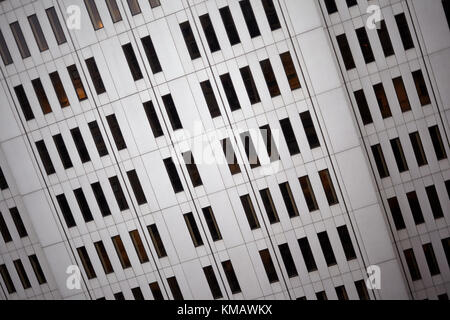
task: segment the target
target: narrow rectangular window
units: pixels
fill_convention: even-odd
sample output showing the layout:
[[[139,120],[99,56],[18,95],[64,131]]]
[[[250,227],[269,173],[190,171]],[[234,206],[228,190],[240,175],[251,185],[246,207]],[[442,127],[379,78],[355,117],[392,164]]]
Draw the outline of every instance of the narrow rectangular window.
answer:
[[[50,79],[52,83],[54,90],[59,102],[62,109],[63,108],[69,106],[70,104],[63,85],[59,75],[57,71],[56,71],[49,74]]]
[[[274,283],[279,281],[279,279],[269,251],[268,249],[264,249],[264,250],[259,251],[260,257],[262,261],[263,265],[269,281],[270,283]]]
[[[241,133],[240,138],[241,136],[242,144],[244,145],[244,149],[248,159],[251,168],[253,169],[260,166],[260,162],[249,132],[243,132],[245,133]]]
[[[28,20],[33,33],[35,39],[40,51],[42,52],[48,50],[48,45],[43,32],[41,26],[37,17],[35,13],[32,15],[28,16]]]
[[[220,50],[221,49],[211,20],[209,16],[209,14],[204,14],[200,16],[199,15],[200,22],[202,26],[202,28],[205,34],[207,41],[209,47],[211,52],[215,52]]]
[[[346,0],[346,3],[349,8],[353,6],[357,5],[357,0]]]
[[[447,238],[443,239],[441,241],[444,251],[445,255],[446,256],[448,265],[450,266],[450,237]]]
[[[96,121],[93,121],[88,123],[89,128],[93,139],[100,157],[102,157],[106,155],[108,155],[108,151],[102,135],[99,127]]]
[[[306,175],[307,176],[300,177],[299,180],[304,196],[309,211],[311,212],[319,209],[313,189],[308,176]]]
[[[429,132],[436,155],[437,159],[438,160],[442,160],[447,158],[447,154],[445,148],[439,129],[437,125],[428,128]]]
[[[48,282],[47,281],[46,278],[40,264],[38,259],[36,255],[35,254],[28,256],[31,265],[35,274],[36,278],[37,279],[39,284],[41,285]]]
[[[417,162],[419,167],[428,164],[428,163],[421,139],[419,133],[420,132],[415,131],[417,132],[410,133],[409,136]]]
[[[134,80],[135,81],[142,79],[143,77],[138,61],[131,43],[126,43],[128,44],[122,45],[122,48],[129,67],[131,73]]]
[[[422,107],[423,106],[430,104],[431,102],[426,84],[421,69],[419,69],[413,72],[412,73],[413,79],[415,83],[416,90]]]
[[[16,290],[14,284],[12,280],[5,264],[1,264],[3,265],[0,265],[0,273],[2,277],[6,287],[9,294],[16,292]]]
[[[290,121],[288,117],[284,119],[280,120],[280,125],[287,144],[290,155],[292,156],[300,153],[300,151],[294,132]]]
[[[148,120],[152,131],[155,138],[162,136],[164,134],[159,120],[153,104],[152,101],[148,101],[143,103],[143,106]]]
[[[141,9],[139,5],[138,0],[127,0],[127,1],[130,11],[132,15],[133,16],[141,13]]]
[[[406,194],[407,198],[412,214],[414,220],[416,225],[417,225],[421,224],[425,222],[419,200],[415,191],[411,191]]]
[[[324,301],[328,300],[328,298],[325,291],[324,290],[316,293],[316,297],[318,301]]]
[[[339,203],[337,195],[330,175],[328,169],[324,169],[326,170],[319,171],[319,174],[322,184],[328,203],[330,206]]]
[[[212,237],[213,241],[217,241],[222,239],[222,236],[218,225],[211,207],[209,205],[208,207],[202,208],[203,214]]]
[[[261,101],[260,98],[255,82],[250,69],[249,66],[245,66],[247,67],[240,68],[240,73],[251,104],[255,104]]]
[[[195,162],[193,155],[191,151],[187,151],[182,154],[189,175],[192,183],[194,187],[197,187],[203,185],[202,178],[201,180],[200,174],[196,165]]]
[[[445,182],[445,186],[447,191],[448,198],[450,199],[450,180],[446,180]]]
[[[209,80],[206,80],[200,83],[200,84],[206,103],[212,118],[214,118],[220,116],[221,114],[213,89]]]
[[[69,154],[61,134],[53,135],[53,139],[57,150],[64,168],[65,169],[67,169],[73,167],[73,165]]]
[[[346,70],[350,70],[356,67],[352,54],[352,53],[346,36],[344,32],[343,34],[337,36],[336,38],[341,54]]]
[[[336,260],[328,235],[326,231],[324,231],[317,234],[322,251],[326,262],[329,267],[336,264]]]
[[[407,93],[404,84],[402,77],[400,76],[401,77],[397,77],[392,80],[393,82],[396,93],[402,112],[406,112],[411,110],[411,108]]]
[[[349,300],[349,298],[346,290],[344,285],[342,285],[335,288],[335,290],[339,301],[340,300]]]
[[[67,67],[68,72],[70,77],[79,101],[82,101],[88,98],[85,90],[81,79],[76,66],[75,64],[72,65]]]
[[[226,6],[219,9],[219,10],[221,17],[223,23],[229,40],[232,46],[241,42],[240,39],[239,35],[236,28],[229,6]]]
[[[60,45],[67,42],[65,35],[60,22],[58,16],[54,7],[49,7],[51,8],[46,9],[46,13],[53,32],[57,41],[58,45]]]
[[[404,49],[407,50],[413,48],[414,48],[414,44],[410,31],[405,14],[401,13],[396,15],[395,16],[396,23],[398,27]]]
[[[4,190],[9,188],[9,187],[3,172],[0,166],[0,190]]]
[[[132,241],[135,249],[140,262],[140,263],[144,263],[149,262],[149,259],[143,243],[138,231],[139,230],[134,230],[129,232]]]
[[[373,121],[367,101],[364,93],[363,89],[361,89],[356,91],[355,90],[354,94],[358,109],[361,116],[362,121],[364,125],[367,125],[373,122]]]
[[[290,53],[288,50],[287,52],[280,54],[280,56],[286,76],[288,80],[290,87],[291,90],[293,90],[301,88],[300,82]]]
[[[355,30],[357,37],[363,56],[364,60],[366,64],[376,61],[375,60],[371,46],[365,27],[362,27]]]
[[[110,261],[108,254],[104,245],[102,241],[99,241],[94,243],[95,248],[101,263],[104,270],[105,274],[109,274],[114,272],[114,270]]]
[[[27,237],[28,235],[28,233],[26,229],[17,207],[14,207],[9,209],[11,216],[18,233],[21,238]]]
[[[22,85],[17,85],[19,86],[14,87],[14,90],[23,113],[26,121],[27,121],[31,120],[35,118],[30,104],[25,92],[25,91]]]
[[[179,25],[187,48],[192,61],[193,60],[201,57],[201,55],[197,44],[191,27],[189,21],[184,22]]]
[[[272,98],[277,96],[280,95],[280,90],[271,64],[269,58],[266,59],[261,61],[260,62],[261,70],[262,70],[269,92]]]
[[[37,97],[43,113],[47,114],[53,111],[52,110],[46,94],[41,81],[38,77],[37,79],[31,80],[33,88]]]
[[[184,190],[180,179],[175,165],[172,159],[173,158],[167,158],[163,160],[163,161],[171,183],[175,193],[176,193],[180,192]]]
[[[379,107],[381,114],[383,118],[384,119],[388,118],[392,116],[388,100],[382,83],[378,83],[373,86],[373,87]]]
[[[279,184],[279,187],[286,207],[289,217],[292,218],[298,216],[299,216],[298,208],[297,207],[290,187],[288,182],[284,182],[284,183]]]
[[[78,127],[70,130],[73,139],[82,163],[85,163],[90,161],[91,159],[81,133],[80,129]]]
[[[167,281],[172,294],[174,300],[184,300],[181,290],[178,284],[177,280],[175,276],[174,276],[167,278]]]
[[[103,24],[101,18],[94,0],[84,0],[85,5],[87,10],[94,29],[94,30],[98,30],[102,28],[103,28]]]
[[[349,261],[355,259],[356,259],[356,253],[353,246],[351,238],[346,225],[342,225],[342,226],[337,227],[337,231],[347,260]]]
[[[396,230],[401,230],[406,228],[406,227],[398,201],[397,197],[392,197],[387,200],[389,206]]]
[[[48,175],[54,174],[55,170],[50,156],[44,141],[40,140],[35,143],[37,149],[41,159],[42,163],[47,174]]]
[[[141,41],[145,52],[152,71],[155,74],[162,71],[162,69],[155,49],[152,40],[150,36],[147,36],[141,39]]]
[[[12,240],[12,238],[6,223],[3,216],[1,212],[0,213],[0,231],[4,240],[5,243],[11,242]]]
[[[89,280],[97,277],[93,266],[91,262],[90,258],[85,247],[83,246],[76,249],[82,263],[84,269]]]
[[[338,11],[335,1],[336,0],[324,0],[324,1],[328,14],[332,14]]]
[[[105,217],[111,215],[111,213],[109,205],[102,188],[100,182],[96,182],[90,185],[92,189],[101,213],[103,217]]]
[[[394,55],[394,50],[392,44],[387,27],[385,20],[381,20],[383,21],[380,21],[380,28],[377,28],[377,31],[384,55],[387,57]]]
[[[260,190],[260,194],[264,205],[264,207],[270,223],[273,224],[279,222],[279,218],[273,201],[272,197],[268,188],[264,188],[266,189]]]
[[[167,256],[167,255],[166,251],[156,224],[152,224],[147,227],[148,230],[152,240],[154,246],[158,256],[158,258],[162,258]]]
[[[222,262],[222,266],[229,285],[231,290],[232,294],[236,294],[241,292],[241,290],[239,282],[236,275],[231,261],[227,260]]]
[[[76,226],[76,222],[75,221],[71,210],[66,198],[64,194],[59,194],[61,195],[56,195],[56,198],[58,203],[64,219],[68,228],[70,228]]]
[[[96,63],[94,57],[92,57],[85,60],[87,67],[89,73],[95,88],[96,92],[98,95],[103,93],[107,91],[106,90]]]
[[[247,195],[240,196],[241,203],[244,209],[245,214],[246,216],[251,230],[254,230],[260,228],[260,225],[258,220],[250,197],[248,193]]]
[[[129,205],[128,204],[124,193],[119,180],[117,176],[109,177],[109,181],[116,200],[120,210],[123,211],[129,209]]]
[[[82,188],[78,188],[73,191],[77,201],[79,207],[83,217],[86,223],[92,221],[93,217],[87,201],[83,192]]]
[[[274,5],[273,0],[262,0],[263,7],[268,21],[271,29],[271,31],[273,31],[281,28],[281,25]]]
[[[111,238],[120,261],[123,269],[126,269],[132,266],[130,261],[124,245],[121,239],[120,235],[118,235]]]
[[[274,139],[269,124],[262,126],[260,128],[261,135],[268,155],[271,162],[276,161],[280,159],[280,156]]]
[[[249,0],[243,0],[239,2],[243,16],[249,32],[250,35],[252,39],[253,38],[261,35],[253,9]]]
[[[19,50],[22,58],[24,59],[28,57],[31,55],[24,36],[21,28],[18,22],[19,21],[17,21],[10,24],[10,27],[16,43]]]
[[[164,300],[164,297],[162,293],[159,285],[158,282],[155,281],[155,282],[149,284],[150,289],[152,293],[153,297],[155,301],[160,301]]]
[[[166,95],[162,96],[163,103],[165,107],[167,113],[173,130],[182,129],[183,127],[177,111],[177,109],[174,102],[172,97],[170,93]]]
[[[192,213],[191,212],[183,215],[185,222],[193,242],[195,247],[201,246],[203,245],[203,241],[200,234],[197,224]]]
[[[3,62],[5,65],[5,66],[10,64],[14,62],[13,61],[10,52],[3,35],[1,31],[0,32],[0,54],[2,57]]]
[[[238,98],[231,78],[229,73],[225,73],[227,74],[220,75],[220,79],[225,92],[226,97],[230,107],[231,111],[235,111],[239,109],[241,109],[240,103]]]
[[[375,145],[371,146],[371,148],[376,165],[380,176],[380,178],[385,178],[389,176],[390,175],[385,159],[380,143]]]
[[[285,268],[289,278],[295,277],[298,276],[298,272],[296,267],[291,253],[289,247],[287,243],[285,243],[278,246],[278,247],[280,251]]]
[[[425,187],[426,193],[432,210],[433,216],[436,219],[444,217],[443,211],[441,205],[438,194],[434,185],[430,185],[430,186]]]
[[[226,137],[226,139],[221,140],[222,149],[224,153],[226,161],[227,164],[232,175],[240,173],[241,171],[239,164],[230,139]]]
[[[152,8],[153,8],[157,7],[161,5],[160,2],[160,0],[149,0],[150,6]]]
[[[112,114],[105,117],[108,123],[110,129],[117,148],[118,150],[122,150],[126,148],[127,148],[127,146],[121,131],[119,124],[115,115],[116,114]]]
[[[305,133],[310,147],[312,149],[319,147],[320,147],[320,143],[315,129],[314,124],[309,111],[305,111],[305,112],[300,113],[300,116]]]
[[[360,300],[370,300],[369,294],[367,288],[365,281],[363,279],[354,282],[357,292],[358,296]]]
[[[415,255],[412,248],[409,249],[405,250],[404,249],[404,254],[406,261],[411,277],[413,281],[419,280],[422,278],[421,275],[418,264],[417,263]]]
[[[450,2],[447,0],[442,0],[442,3],[444,11],[446,17],[447,23],[450,29]],[[447,299],[445,300],[448,300],[448,296]]]
[[[317,268],[313,253],[312,251],[308,240],[307,237],[302,237],[304,238],[298,239],[298,243],[308,272],[312,272],[317,270]]]
[[[427,263],[431,276],[434,276],[440,274],[440,270],[434,251],[431,243],[427,243],[422,245],[424,253]]]
[[[135,170],[131,170],[126,172],[131,185],[133,191],[137,201],[139,205],[143,205],[143,204],[147,203],[147,200],[138,176]]]
[[[223,297],[220,287],[213,269],[212,266],[205,266],[207,267],[203,267],[203,270],[207,281],[214,299],[218,299]]]
[[[145,300],[145,299],[141,290],[140,287],[134,287],[136,288],[132,288],[131,291],[133,296],[136,301],[140,301]]]
[[[399,138],[395,138],[395,139],[390,140],[390,142],[394,155],[399,171],[399,172],[403,172],[408,170],[408,167],[405,155],[404,154],[402,146]]]
[[[118,6],[116,0],[106,0],[106,2],[109,12],[111,16],[112,22],[114,23],[118,22],[122,20],[122,17]]]

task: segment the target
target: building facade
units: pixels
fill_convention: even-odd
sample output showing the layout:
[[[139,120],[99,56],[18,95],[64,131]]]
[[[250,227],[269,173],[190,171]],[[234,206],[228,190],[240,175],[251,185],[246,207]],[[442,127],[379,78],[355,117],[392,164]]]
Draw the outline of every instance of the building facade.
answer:
[[[449,161],[450,57],[449,0],[207,0],[5,0],[0,2],[0,191],[0,299],[447,299],[450,291],[450,165]]]

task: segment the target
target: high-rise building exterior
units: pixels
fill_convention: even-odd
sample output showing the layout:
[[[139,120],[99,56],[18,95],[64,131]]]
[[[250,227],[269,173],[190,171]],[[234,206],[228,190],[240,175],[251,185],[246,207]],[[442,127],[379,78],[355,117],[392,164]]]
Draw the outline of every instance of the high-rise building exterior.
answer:
[[[0,0],[0,299],[342,299],[447,299],[450,292],[450,152],[449,143],[450,95],[450,14],[447,0],[25,0]]]

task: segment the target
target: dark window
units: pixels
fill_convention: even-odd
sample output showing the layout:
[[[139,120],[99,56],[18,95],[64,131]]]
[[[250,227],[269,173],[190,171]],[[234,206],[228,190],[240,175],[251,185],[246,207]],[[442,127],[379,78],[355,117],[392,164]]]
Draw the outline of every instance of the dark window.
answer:
[[[135,170],[131,170],[126,172],[135,196],[138,203],[140,205],[147,203],[147,200],[138,176]]]
[[[219,10],[221,17],[223,23],[229,40],[231,45],[236,45],[234,44],[240,43],[240,39],[230,10],[228,6],[224,7],[219,9]]]
[[[149,259],[143,243],[138,231],[139,230],[134,230],[129,232],[132,241],[135,249],[140,262],[140,263],[144,263],[149,262]]]
[[[73,217],[70,207],[64,194],[61,194],[56,196],[56,198],[63,216],[67,226],[69,228],[76,226],[76,223]]]
[[[335,1],[336,0],[324,0],[325,4],[328,14],[332,14],[338,11]]]
[[[231,139],[228,138],[221,140],[222,148],[225,156],[226,162],[232,175],[242,172],[241,171],[238,161],[237,163],[237,158],[230,140]]]
[[[364,280],[357,280],[359,281],[355,281],[355,286],[360,300],[370,300],[370,299],[366,284]]]
[[[222,266],[224,270],[225,274],[226,277],[231,290],[232,294],[240,293],[241,289],[232,264],[230,260],[228,260],[222,262]]]
[[[291,91],[296,89],[301,88],[300,82],[290,53],[288,50],[287,52],[280,54],[280,56],[290,87]]]
[[[127,0],[128,5],[131,13],[132,15],[133,16],[138,14],[142,12],[141,11],[138,1],[139,0]]]
[[[85,222],[89,222],[93,220],[93,217],[87,201],[83,192],[82,188],[79,188],[74,190],[74,194],[76,198],[79,207],[85,221]]]
[[[209,230],[211,234],[213,241],[217,241],[222,239],[222,236],[218,225],[211,207],[209,205],[208,207],[202,208],[203,213]]]
[[[433,276],[441,273],[439,267],[433,248],[431,243],[427,243],[427,244],[422,245],[424,253],[430,273]]]
[[[150,6],[152,8],[153,8],[157,7],[161,5],[160,2],[160,0],[149,0]]]
[[[41,26],[37,17],[36,14],[35,14],[28,16],[28,20],[37,44],[41,52],[47,50],[48,50],[48,45],[43,32]]]
[[[279,186],[289,217],[292,218],[300,215],[299,214],[299,213],[290,187],[288,182],[284,182],[284,183],[279,184]]]
[[[328,266],[331,266],[336,264],[336,260],[328,235],[326,231],[324,231],[317,234],[321,248],[323,252],[325,259],[326,262]]]
[[[191,60],[197,59],[197,58],[201,57],[201,55],[198,47],[191,27],[189,21],[186,21],[182,23],[181,22],[180,27],[181,31],[188,50]]]
[[[153,297],[155,301],[160,301],[164,300],[164,297],[159,286],[158,282],[155,281],[155,282],[149,284],[150,289],[152,293]]]
[[[253,104],[257,103],[261,101],[259,95],[255,82],[250,69],[249,66],[245,66],[247,67],[240,68],[240,73],[251,104]]]
[[[260,256],[265,270],[269,281],[271,283],[278,282],[279,280],[274,264],[269,251],[268,249],[264,249],[264,250],[259,251]]]
[[[209,80],[207,80],[200,83],[201,88],[207,105],[212,118],[214,118],[220,116],[221,114],[213,89]]]
[[[433,216],[436,219],[444,217],[443,211],[441,205],[438,194],[434,185],[430,185],[430,186],[425,187],[426,193],[432,210]]]
[[[114,272],[114,270],[110,261],[108,254],[102,241],[99,241],[94,243],[94,245],[101,263],[104,270],[105,274],[109,274]]]
[[[338,300],[349,300],[349,298],[344,285],[343,285],[335,288],[336,293],[338,298]]]
[[[447,21],[447,22],[450,29],[450,1],[446,0],[442,0],[442,4],[444,9],[444,11]],[[447,299],[445,300],[448,300],[448,296]]]
[[[290,155],[292,156],[300,153],[300,151],[294,132],[290,121],[289,118],[287,118],[280,120],[280,122],[281,128],[287,144]]]
[[[447,191],[448,198],[450,199],[450,180],[446,180],[445,182],[445,186]]]
[[[70,130],[73,139],[82,163],[85,163],[91,160],[87,149],[85,144],[81,133],[78,127]]]
[[[273,201],[272,197],[268,188],[264,188],[266,189],[260,190],[260,193],[264,206],[267,215],[270,223],[273,224],[279,222],[279,218]]]
[[[41,81],[38,77],[37,79],[31,80],[33,88],[37,97],[43,113],[47,114],[53,111],[52,110]]]
[[[266,148],[266,150],[271,162],[276,161],[280,159],[279,153],[277,149],[276,144],[273,138],[272,132],[269,125],[267,124],[268,125],[261,126],[260,129],[261,134]]]
[[[4,190],[9,188],[9,187],[3,172],[1,168],[0,169],[0,190]]]
[[[169,94],[162,96],[162,99],[167,113],[173,130],[175,130],[183,128],[182,124],[177,111],[175,104],[171,95],[172,94]]]
[[[148,101],[143,103],[143,106],[148,120],[152,131],[155,138],[162,136],[163,136],[163,131],[161,126],[156,112],[153,104],[152,101]]]
[[[112,22],[114,23],[118,22],[122,20],[122,17],[118,6],[116,0],[106,0],[106,2],[109,12],[111,16]]]
[[[408,25],[406,17],[404,13],[402,13],[394,16],[398,27],[402,42],[404,49],[407,50],[415,47],[413,41]]]
[[[84,0],[85,5],[87,10],[94,29],[95,30],[97,30],[103,28],[103,24],[101,18],[94,0]]]
[[[331,177],[327,168],[326,170],[319,171],[319,174],[322,184],[328,203],[330,206],[339,203],[337,195],[335,191]]]
[[[70,77],[79,100],[80,101],[87,99],[87,96],[81,79],[76,66],[75,64],[68,67],[67,68]]]
[[[316,295],[317,300],[321,301],[325,301],[328,300],[327,296],[325,291],[319,291],[321,292],[317,292]]]
[[[222,298],[223,296],[220,287],[213,269],[212,266],[205,266],[207,267],[203,267],[203,270],[207,281],[214,299]]]
[[[407,264],[411,277],[413,281],[419,280],[422,278],[421,275],[412,247],[411,249],[404,250],[404,253]]]
[[[16,227],[18,233],[21,238],[27,237],[29,235],[28,234],[22,219],[18,210],[17,207],[14,207],[9,209],[11,216]]]
[[[353,259],[356,259],[356,253],[353,246],[350,235],[349,233],[346,225],[342,225],[342,226],[337,227],[338,234],[347,260],[349,261]]]
[[[422,223],[424,223],[424,219],[422,211],[417,195],[415,191],[411,191],[406,194],[409,205],[416,225],[418,225]]]
[[[54,34],[57,41],[58,45],[60,45],[66,42],[67,42],[66,38],[55,9],[54,7],[49,7],[51,8],[46,9],[46,13]]]
[[[54,174],[55,170],[51,159],[46,146],[43,140],[40,140],[35,143],[43,165],[47,175]]]
[[[357,0],[346,0],[346,3],[348,7],[353,7],[351,6],[357,5]]]
[[[244,146],[244,149],[248,159],[250,166],[252,169],[260,166],[260,164],[259,159],[257,154],[249,132],[245,132],[240,134],[241,138],[241,139]]]
[[[30,57],[30,52],[28,47],[24,36],[18,21],[17,21],[10,24],[11,30],[16,42],[18,48],[23,59]]]
[[[39,284],[43,284],[47,282],[46,278],[42,270],[41,266],[37,257],[35,254],[28,256],[31,265],[32,267]]]
[[[53,139],[57,150],[64,168],[67,169],[73,167],[72,160],[71,162],[70,156],[67,149],[61,134],[53,135]]]
[[[152,224],[147,227],[148,230],[152,240],[154,246],[158,256],[158,258],[166,257],[167,255],[166,251],[158,230],[156,224]]]
[[[126,43],[128,44],[122,45],[122,48],[129,67],[133,78],[135,82],[136,81],[142,79],[143,77],[139,64],[132,46],[131,43]]]
[[[92,57],[85,60],[87,67],[88,70],[93,83],[97,94],[101,94],[105,92],[106,92],[106,90],[96,63],[94,57]]]
[[[268,58],[259,62],[267,85],[270,94],[272,98],[277,96],[280,95],[280,89],[279,89],[277,81],[269,59]]]
[[[308,240],[307,237],[303,237],[305,238],[298,239],[298,243],[308,272],[312,272],[317,270],[317,268],[313,253],[312,251]]]
[[[379,107],[383,119],[385,119],[392,116],[388,100],[382,83],[378,83],[373,86],[373,87]]]
[[[184,300],[182,293],[175,276],[173,276],[166,279],[169,285],[172,295],[174,300]]]
[[[145,300],[145,299],[141,290],[140,287],[136,287],[131,289],[132,294],[135,300]]]
[[[96,182],[90,185],[92,189],[101,213],[103,217],[105,217],[111,215],[111,213],[108,202],[105,196],[101,186],[100,182]]]
[[[439,129],[437,125],[428,128],[429,132],[435,152],[438,160],[442,160],[447,158],[447,156],[445,148]]]
[[[22,85],[17,85],[19,86],[14,87],[14,90],[21,108],[25,118],[27,121],[31,120],[35,118],[30,104],[27,97],[24,89]]]
[[[183,215],[185,222],[193,242],[195,247],[201,246],[203,245],[203,241],[200,234],[197,224],[192,213],[191,212]]]
[[[143,38],[142,37],[141,41],[148,60],[152,71],[154,74],[162,71],[162,70],[157,54],[150,36],[147,36]]]
[[[234,86],[229,73],[225,73],[227,74],[220,75],[221,82],[225,92],[231,111],[233,111],[237,110],[241,108]]]
[[[300,113],[300,116],[305,133],[310,147],[312,149],[319,147],[320,147],[320,143],[315,129],[314,124],[309,111],[305,111],[305,112]]]
[[[180,192],[184,190],[180,179],[175,165],[171,157],[163,160],[167,172],[169,176],[169,178],[175,193],[176,193]]]
[[[0,32],[0,54],[2,57],[3,62],[6,66],[14,62],[13,61],[9,50],[3,35],[1,31]]]
[[[375,59],[373,53],[367,33],[364,27],[362,27],[355,30],[360,47],[366,64],[373,62]]]
[[[4,240],[5,243],[12,241],[12,238],[6,223],[1,212],[0,213],[0,231]]]
[[[49,74],[50,79],[54,88],[55,93],[57,97],[61,107],[62,108],[69,106],[70,104],[63,85],[59,75],[57,71],[56,71]]]
[[[408,166],[399,137],[394,139],[390,140],[390,142],[394,155],[399,171],[399,172],[403,172],[408,170]]]
[[[364,125],[366,125],[372,123],[373,121],[367,101],[364,93],[363,89],[361,89],[354,92],[355,99]]]
[[[385,56],[386,57],[390,57],[388,56],[394,55],[394,50],[392,44],[387,27],[384,19],[380,22],[380,28],[377,28],[377,31],[379,39],[381,43],[383,52]]]
[[[448,265],[450,266],[450,237],[447,238],[443,239],[441,241],[444,251],[445,255],[446,256]]]
[[[423,145],[419,134],[417,131],[409,134],[410,139],[416,159],[419,167],[428,164],[425,152],[423,148]]]
[[[107,155],[109,154],[99,127],[96,121],[93,121],[88,123],[89,128],[93,139],[97,149],[100,157]]]
[[[310,182],[310,180],[308,176],[304,176],[299,178],[299,180],[304,196],[307,205],[310,212],[314,211],[319,209],[312,186]]]
[[[111,239],[113,243],[117,254],[121,263],[123,269],[125,269],[131,267],[131,264],[127,253],[124,245],[121,239],[120,235],[118,235],[111,238]]]
[[[371,148],[376,164],[380,177],[381,178],[385,178],[389,176],[390,175],[384,156],[382,149],[380,144],[375,145],[371,146]]]
[[[285,243],[278,246],[278,247],[280,251],[284,265],[285,265],[286,271],[289,277],[290,278],[298,276],[297,268],[296,267],[291,253],[289,247],[287,243]]]
[[[272,0],[262,0],[263,7],[269,23],[271,30],[273,31],[278,29],[281,28],[280,22],[273,2]]]
[[[340,35],[336,37],[341,54],[346,70],[348,70],[352,69],[356,67],[355,64],[349,44],[346,36],[345,33]]]
[[[191,151],[187,151],[182,154],[187,169],[192,183],[194,187],[200,186],[203,184],[197,166],[196,166],[194,158]]]
[[[253,11],[251,4],[249,0],[243,0],[239,2],[241,9],[243,15],[251,38],[253,38],[261,35],[257,22],[256,18]]]
[[[110,129],[117,148],[119,150],[121,150],[127,148],[127,146],[121,131],[119,124],[115,115],[116,114],[112,114],[107,116],[106,115],[106,119]]]
[[[255,212],[250,196],[248,194],[246,195],[240,196],[240,199],[251,230],[257,229],[260,228],[260,225]]]
[[[113,192],[120,210],[123,211],[129,209],[129,205],[128,204],[124,193],[119,180],[117,176],[109,177],[109,181]]]
[[[406,112],[410,110],[411,110],[411,108],[407,93],[401,76],[397,77],[392,80],[393,82],[396,93],[402,112]]]
[[[5,264],[1,264],[3,265],[0,265],[0,273],[6,286],[8,293],[11,294],[15,292],[16,292],[16,290],[14,284],[12,280]]]
[[[416,90],[422,107],[423,106],[430,104],[431,102],[428,92],[428,91],[423,75],[422,71],[419,69],[411,73],[413,77],[415,84]]]
[[[211,20],[209,16],[209,14],[204,14],[199,17],[199,18],[209,46],[211,52],[215,52],[220,50],[221,49]]]
[[[389,206],[396,230],[401,230],[406,228],[405,224],[400,207],[400,206],[396,197],[392,197],[387,200]]]
[[[77,247],[77,251],[82,263],[84,269],[89,280],[97,277],[93,266],[91,262],[90,258],[85,247],[83,246],[78,248]]]

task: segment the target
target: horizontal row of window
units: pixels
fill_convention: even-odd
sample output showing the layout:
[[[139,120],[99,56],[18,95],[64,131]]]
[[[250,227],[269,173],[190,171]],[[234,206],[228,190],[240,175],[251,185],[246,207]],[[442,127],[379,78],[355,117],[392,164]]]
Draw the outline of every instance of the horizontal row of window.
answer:
[[[354,283],[358,296],[360,300],[370,300],[370,298],[365,281],[363,279],[359,280],[354,282]],[[345,285],[343,285],[335,287],[335,290],[338,300],[349,300],[349,297],[346,290]],[[327,293],[323,290],[315,293],[316,297],[317,300],[321,301],[328,300]],[[299,297],[295,300],[307,300],[305,295],[301,297]]]
[[[9,209],[10,215],[12,219],[20,238],[28,237],[28,233],[19,212],[17,208],[18,207],[14,207]],[[2,213],[1,211],[0,214],[0,232],[2,236],[5,243],[11,242],[12,241],[12,237]]]

